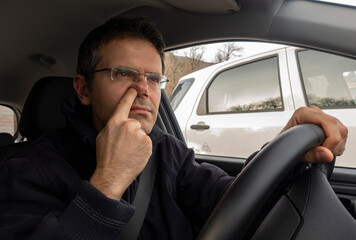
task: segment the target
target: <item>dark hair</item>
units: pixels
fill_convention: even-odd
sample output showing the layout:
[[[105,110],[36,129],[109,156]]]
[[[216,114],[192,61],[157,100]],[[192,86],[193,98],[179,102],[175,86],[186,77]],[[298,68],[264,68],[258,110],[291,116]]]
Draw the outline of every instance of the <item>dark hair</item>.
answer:
[[[86,37],[80,46],[77,64],[77,73],[85,76],[88,85],[90,90],[92,89],[92,81],[93,77],[90,73],[95,70],[96,65],[100,62],[102,56],[100,54],[100,48],[114,39],[130,37],[150,41],[157,50],[161,58],[162,66],[162,73],[164,73],[165,66],[164,65],[164,51],[165,45],[161,33],[150,23],[143,18],[136,18],[132,19],[122,18],[112,18],[104,24],[91,31]]]

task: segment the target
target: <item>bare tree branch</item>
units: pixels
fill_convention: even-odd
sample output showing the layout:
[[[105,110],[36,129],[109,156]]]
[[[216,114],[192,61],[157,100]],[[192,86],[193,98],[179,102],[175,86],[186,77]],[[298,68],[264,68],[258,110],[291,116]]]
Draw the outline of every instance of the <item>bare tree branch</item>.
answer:
[[[223,49],[218,49],[218,51],[215,56],[215,63],[218,63],[230,60],[233,57],[237,57],[242,56],[241,53],[243,52],[244,48],[236,45],[236,44],[231,42],[223,45]]]
[[[190,69],[192,72],[198,70],[198,67],[206,50],[206,47],[201,45],[199,46],[194,46],[190,48],[188,52],[186,52],[185,56],[189,59]]]

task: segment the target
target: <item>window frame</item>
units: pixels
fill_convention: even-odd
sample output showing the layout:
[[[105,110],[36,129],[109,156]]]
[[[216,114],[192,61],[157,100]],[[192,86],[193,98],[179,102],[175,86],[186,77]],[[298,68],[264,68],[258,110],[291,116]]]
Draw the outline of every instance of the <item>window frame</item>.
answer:
[[[22,137],[19,132],[19,124],[21,113],[18,109],[8,104],[2,103],[0,103],[0,106],[9,108],[9,109],[13,111],[17,125],[13,135],[11,134],[12,136],[15,140],[20,139],[22,139]]]

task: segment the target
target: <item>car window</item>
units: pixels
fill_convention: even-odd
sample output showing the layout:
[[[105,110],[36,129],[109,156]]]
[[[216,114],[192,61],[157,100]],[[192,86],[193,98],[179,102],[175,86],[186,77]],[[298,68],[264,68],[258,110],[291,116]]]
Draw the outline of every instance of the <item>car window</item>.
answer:
[[[189,89],[192,85],[194,81],[194,79],[186,79],[188,80],[181,81],[177,84],[173,91],[171,96],[170,97],[170,103],[172,107],[173,110],[177,110],[176,109]]]
[[[298,51],[297,53],[302,79],[304,85],[306,98],[308,106],[317,106],[323,109],[353,108],[356,107],[356,60],[331,54],[309,50],[307,51]]]
[[[283,106],[279,80],[278,61],[278,57],[272,57],[266,59],[260,60],[226,70],[218,74],[211,83],[207,91],[207,113],[232,113],[256,111],[274,111],[283,110]]]
[[[0,132],[5,132],[9,133],[14,136],[17,132],[17,118],[15,112],[9,107],[2,105],[0,105]]]

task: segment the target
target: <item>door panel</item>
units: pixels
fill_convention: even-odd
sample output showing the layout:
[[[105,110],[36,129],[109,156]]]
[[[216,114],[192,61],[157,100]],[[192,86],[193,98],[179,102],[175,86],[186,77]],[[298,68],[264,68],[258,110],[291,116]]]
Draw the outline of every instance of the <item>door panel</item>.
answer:
[[[258,149],[264,144],[274,138],[280,131],[294,112],[294,105],[289,84],[285,50],[273,51],[245,62],[221,70],[212,76],[205,88],[200,100],[196,102],[206,105],[205,112],[194,110],[187,124],[186,131],[186,139],[188,146],[193,148],[196,153],[201,154],[236,157],[241,157],[245,158]],[[202,109],[199,105],[196,109]]]

